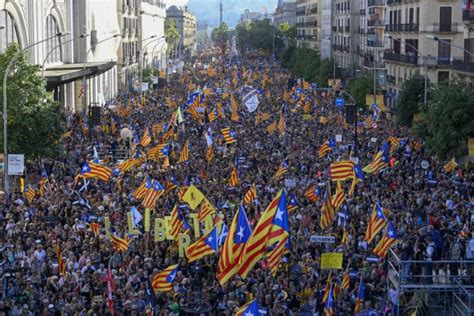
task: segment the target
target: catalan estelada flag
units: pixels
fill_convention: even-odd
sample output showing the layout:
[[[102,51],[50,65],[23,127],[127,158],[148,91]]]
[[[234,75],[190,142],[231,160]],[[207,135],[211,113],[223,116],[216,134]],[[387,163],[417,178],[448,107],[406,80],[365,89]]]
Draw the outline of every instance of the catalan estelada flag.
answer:
[[[353,177],[354,173],[354,168],[355,164],[353,161],[347,160],[343,160],[345,161],[334,162],[330,164],[330,177],[332,181],[344,181]]]
[[[98,236],[99,234],[100,228],[100,224],[95,222],[92,222],[90,225],[90,227],[95,236]]]
[[[240,262],[243,254],[244,248],[252,233],[252,230],[243,206],[241,205],[235,214],[227,236],[221,249],[218,265],[218,269],[217,278],[220,284],[224,284],[237,273]]]
[[[143,181],[136,189],[133,193],[132,195],[135,199],[140,200],[144,198],[147,190],[147,188],[151,188],[152,186],[151,181],[147,178],[146,177]]]
[[[382,238],[376,246],[373,251],[377,256],[381,258],[385,257],[387,253],[389,248],[397,242],[397,233],[394,226],[392,222],[390,222],[387,226],[386,232]]]
[[[160,158],[164,158],[169,156],[170,152],[169,148],[169,144],[160,144],[150,149],[147,154],[148,159],[153,159],[151,160],[159,161]]]
[[[358,292],[357,295],[355,305],[354,313],[358,313],[361,312],[362,308],[362,304],[365,299],[365,285],[361,277],[359,284]]]
[[[200,209],[198,213],[198,220],[200,221],[204,221],[208,216],[213,215],[216,213],[216,210],[214,206],[205,198],[201,203],[200,205]]]
[[[206,160],[209,164],[212,161],[214,152],[214,148],[211,144],[211,146],[207,147],[206,152]]]
[[[142,147],[146,147],[151,143],[152,137],[151,130],[148,128],[147,127],[144,131],[140,141],[140,145],[144,146]]]
[[[190,263],[200,259],[205,256],[211,254],[218,252],[218,225],[215,225],[214,228],[204,235],[197,241],[188,247],[185,252],[188,259],[188,263]]]
[[[288,241],[290,235],[286,235],[267,256],[268,260],[268,266],[273,276],[275,276],[277,272],[283,256],[286,250],[286,245]]]
[[[325,304],[324,310],[325,316],[331,316],[335,315],[334,312],[334,289],[332,285],[331,285],[329,290],[328,293],[328,297]]]
[[[447,173],[453,172],[458,165],[456,162],[454,158],[453,157],[450,161],[443,166],[443,170]]]
[[[187,222],[184,216],[180,210],[178,209],[177,205],[175,205],[171,213],[171,231],[170,233],[176,241],[181,232],[184,230],[187,230],[191,228]]]
[[[279,179],[280,181],[281,176],[287,173],[288,171],[288,165],[286,160],[284,160],[279,167],[276,172],[275,176],[272,178],[278,181]]]
[[[108,181],[112,174],[112,170],[107,167],[91,162],[85,162],[82,168],[81,169],[80,175],[85,178],[97,178],[103,181]]]
[[[336,187],[336,191],[333,197],[332,198],[332,203],[334,210],[335,213],[338,213],[337,212],[345,200],[345,194],[340,182],[338,182]]]
[[[380,151],[376,153],[371,163],[364,168],[364,172],[370,173],[374,173],[387,167],[388,167],[389,163],[389,145],[387,141],[382,147]]]
[[[42,169],[41,175],[41,179],[39,180],[38,189],[38,194],[41,196],[45,196],[46,192],[46,186],[49,181],[48,179],[48,175],[44,167]]]
[[[266,127],[266,131],[270,134],[274,133],[277,129],[277,124],[278,123],[274,122],[272,123]]]
[[[61,248],[59,244],[56,244],[56,246],[55,250],[58,262],[58,268],[60,275],[65,276],[66,274],[66,265],[64,261],[62,256],[62,252]]]
[[[333,223],[335,215],[336,215],[334,208],[332,204],[332,200],[330,188],[330,184],[328,182],[325,194],[322,208],[322,212],[320,222],[320,226],[323,230],[324,229],[328,227]]]
[[[251,186],[244,196],[243,202],[248,205],[252,204],[252,202],[256,199],[257,195],[256,187],[255,184]]]
[[[114,248],[117,251],[124,251],[124,252],[128,251],[129,244],[129,240],[126,238],[124,239],[112,234],[111,240]]]
[[[259,309],[258,304],[256,299],[249,302],[244,305],[236,312],[235,316],[248,316],[255,315],[255,316],[259,315]]]
[[[146,190],[144,198],[142,202],[142,206],[146,209],[147,208],[151,209],[155,207],[156,206],[156,202],[160,196],[164,193],[164,188],[158,181],[154,180],[151,183],[151,188],[147,186],[146,185]],[[149,183],[146,184],[149,185]]]
[[[286,194],[284,190],[280,196],[278,206],[273,219],[273,225],[271,229],[269,238],[268,245],[271,245],[279,242],[287,236],[289,235],[289,226],[287,204]]]
[[[223,135],[224,139],[227,145],[228,144],[232,144],[237,142],[237,134],[229,128],[223,128],[221,131]]]
[[[280,191],[267,207],[265,211],[262,214],[250,238],[246,244],[238,272],[241,277],[246,278],[248,274],[257,262],[263,257],[268,246],[268,243],[270,239],[270,234],[274,225],[274,218],[280,203],[280,199],[283,191]]]
[[[287,209],[289,213],[290,213],[295,210],[299,207],[299,205],[296,198],[293,194],[290,194],[288,197],[288,202]]]
[[[184,145],[180,154],[180,156],[178,162],[179,163],[187,162],[189,159],[189,141],[187,140]]]
[[[384,214],[383,208],[377,203],[375,203],[373,209],[372,213],[370,217],[365,236],[365,240],[366,240],[369,245],[371,242],[380,231],[385,227],[386,223],[386,218]]]
[[[30,204],[33,201],[37,194],[35,189],[29,185],[25,186],[23,194],[23,195],[28,201]]]
[[[348,269],[347,268],[343,275],[342,282],[342,286],[341,284],[342,289],[348,290],[350,287],[350,274]]]
[[[278,129],[279,133],[283,135],[284,134],[285,134],[286,123],[285,120],[283,113],[284,112],[280,112],[280,118],[278,124]]]
[[[173,282],[177,273],[178,268],[178,264],[177,264],[170,266],[163,270],[157,273],[153,278],[152,283],[152,287],[155,292],[169,292],[172,290],[173,286]]]
[[[234,187],[238,186],[239,182],[239,175],[238,168],[236,167],[234,167],[231,173],[231,175],[229,181],[229,185],[230,187]]]

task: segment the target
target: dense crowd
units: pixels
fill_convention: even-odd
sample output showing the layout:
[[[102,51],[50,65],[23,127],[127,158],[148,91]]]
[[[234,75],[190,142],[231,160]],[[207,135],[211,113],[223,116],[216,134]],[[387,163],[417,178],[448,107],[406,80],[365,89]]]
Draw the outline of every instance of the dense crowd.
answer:
[[[391,135],[404,141],[390,152],[391,162],[385,170],[366,175],[365,180],[357,184],[353,196],[348,195],[351,180],[343,184],[346,194],[344,203],[330,228],[321,229],[320,222],[323,197],[313,202],[305,196],[306,189],[314,185],[323,188],[330,183],[328,173],[330,162],[348,159],[354,154],[354,130],[344,122],[343,112],[334,105],[334,91],[304,86],[279,65],[256,54],[235,65],[219,61],[188,64],[180,75],[169,75],[166,87],[159,91],[148,92],[142,100],[135,94],[123,94],[114,101],[115,107],[103,108],[100,125],[89,130],[85,119],[77,115],[70,118],[70,133],[64,138],[65,154],[63,158],[38,160],[28,166],[26,183],[35,185],[43,169],[49,178],[45,194],[28,201],[18,189],[0,213],[1,272],[0,295],[0,311],[8,315],[107,315],[107,278],[114,280],[113,307],[116,315],[142,315],[150,311],[147,304],[153,301],[153,315],[186,315],[193,307],[196,314],[208,308],[210,315],[233,315],[238,308],[253,299],[270,315],[311,315],[324,310],[323,297],[330,270],[321,270],[321,254],[325,252],[343,252],[343,269],[331,271],[333,284],[341,283],[344,271],[351,271],[350,287],[336,294],[334,315],[353,315],[360,281],[366,284],[362,309],[394,314],[404,296],[389,285],[387,257],[374,260],[373,248],[384,235],[381,231],[369,245],[364,238],[374,203],[382,204],[388,219],[396,226],[398,242],[391,249],[402,260],[449,260],[474,259],[474,240],[469,231],[474,218],[472,199],[474,174],[469,170],[455,170],[447,174],[442,168],[445,163],[426,153],[422,140],[416,139],[408,131],[398,128],[385,113],[379,113],[378,125],[359,125],[357,156],[362,167],[368,165]],[[199,188],[224,217],[224,221],[228,226],[250,185],[256,184],[257,200],[244,207],[250,222],[254,226],[261,213],[280,189],[295,197],[298,205],[289,215],[291,250],[285,255],[275,277],[265,266],[265,260],[257,264],[246,279],[235,277],[222,287],[216,280],[218,255],[211,255],[190,264],[179,256],[177,243],[171,241],[153,242],[153,233],[143,233],[143,220],[139,225],[142,234],[133,236],[127,252],[117,252],[105,235],[104,216],[110,218],[113,234],[127,236],[127,213],[135,205],[143,215],[144,210],[132,194],[146,176],[165,184],[172,182],[179,186],[158,199],[151,217],[167,217],[179,199],[179,188],[189,182]],[[169,167],[150,159],[109,181],[76,178],[85,161],[91,161],[94,146],[102,163],[114,168],[123,152],[133,155],[159,144],[170,128],[177,135],[166,140],[170,145]],[[206,112],[200,114],[201,123],[183,109],[184,122],[154,130],[151,144],[146,148],[120,136],[120,130],[127,128],[140,138],[146,128],[167,124],[178,106],[185,104],[192,92],[212,88],[206,96]],[[402,282],[442,282],[441,277],[421,280],[416,277],[430,270],[438,275],[474,274],[458,265],[429,265],[414,263],[403,265]],[[171,292],[150,294],[150,281],[157,272],[177,262],[179,267]],[[256,112],[250,113],[241,101],[249,85],[258,91],[260,103]],[[342,135],[342,139],[325,157],[319,158],[319,147],[337,135]],[[228,185],[236,157],[239,157],[240,184],[234,188]],[[220,133],[222,128],[230,128],[237,133],[235,144],[226,145]],[[207,162],[205,132],[214,135],[214,158]],[[187,139],[190,143],[189,162],[177,164],[177,160]],[[336,243],[316,243],[309,241],[312,235],[336,236]],[[60,275],[55,247],[61,246],[67,274]],[[266,131],[269,124],[280,121],[284,115],[285,124],[284,133]],[[285,159],[289,170],[280,180],[274,178],[275,172]],[[206,117],[220,103],[223,116],[210,122]],[[231,119],[231,97],[239,104],[238,117]],[[342,243],[344,226],[349,231],[349,243]],[[94,233],[90,223],[100,223],[99,234]],[[372,113],[359,112],[361,122]],[[192,210],[184,209],[187,217]]]

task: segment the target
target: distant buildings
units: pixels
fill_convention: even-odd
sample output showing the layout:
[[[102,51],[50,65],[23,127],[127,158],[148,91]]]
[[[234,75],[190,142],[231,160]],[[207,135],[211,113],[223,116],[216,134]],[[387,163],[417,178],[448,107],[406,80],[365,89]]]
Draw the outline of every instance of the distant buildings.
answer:
[[[267,19],[272,19],[272,15],[267,13],[257,12],[252,12],[248,9],[247,8],[241,16],[239,22],[241,23],[252,22]]]
[[[197,51],[197,23],[196,18],[194,14],[188,10],[187,6],[179,8],[175,6],[172,6],[167,9],[167,17],[173,19],[180,36],[178,41],[177,52],[178,56],[182,56],[190,58],[196,55]]]
[[[287,23],[290,27],[296,25],[296,9],[297,5],[296,0],[282,0],[280,1],[279,1],[278,5],[275,11],[275,24],[278,28],[281,24]]]
[[[297,0],[296,15],[297,23],[296,21],[297,33],[297,47],[303,47],[317,49],[318,47],[318,1],[314,0]]]

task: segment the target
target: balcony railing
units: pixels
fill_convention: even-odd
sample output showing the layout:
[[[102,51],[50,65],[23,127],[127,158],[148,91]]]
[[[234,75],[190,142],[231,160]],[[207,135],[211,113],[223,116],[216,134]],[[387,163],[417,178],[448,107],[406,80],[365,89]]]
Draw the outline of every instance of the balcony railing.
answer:
[[[394,5],[402,3],[402,0],[387,0],[387,5]]]
[[[452,65],[454,70],[463,72],[470,73],[474,74],[474,63],[462,60],[453,60]]]
[[[362,16],[366,15],[366,9],[360,9],[360,15]]]
[[[368,7],[379,6],[384,6],[385,4],[385,0],[369,0],[368,3]]]
[[[407,24],[391,24],[385,25],[385,31],[390,32],[419,32],[419,24],[415,23],[411,23]]]
[[[301,16],[306,14],[305,10],[297,10],[296,13],[297,16]]]
[[[424,58],[424,63],[429,67],[447,67],[452,65],[453,63],[452,58],[450,57],[434,57],[428,56]]]
[[[458,31],[458,24],[456,23],[446,24],[442,24],[434,23],[436,24],[429,25],[427,29],[428,31],[438,33],[451,33],[461,31],[460,28]]]
[[[381,69],[385,68],[385,65],[383,63],[373,62],[375,61],[364,60],[363,62],[363,66],[367,68],[374,68]]]
[[[403,63],[411,64],[415,65],[418,63],[418,59],[417,55],[405,55],[397,53],[389,52],[385,52],[384,55],[384,59],[389,61],[393,61]]]
[[[367,46],[370,47],[383,47],[383,42],[378,40],[367,40]]]
[[[467,22],[471,22],[474,21],[474,11],[470,10],[471,11],[463,10],[463,21]]]
[[[383,23],[384,23],[383,21],[378,19],[373,19],[375,20],[368,20],[367,22],[367,26],[370,27],[383,27]]]
[[[349,51],[350,49],[349,45],[345,45],[335,44],[333,45],[333,49],[341,51]]]

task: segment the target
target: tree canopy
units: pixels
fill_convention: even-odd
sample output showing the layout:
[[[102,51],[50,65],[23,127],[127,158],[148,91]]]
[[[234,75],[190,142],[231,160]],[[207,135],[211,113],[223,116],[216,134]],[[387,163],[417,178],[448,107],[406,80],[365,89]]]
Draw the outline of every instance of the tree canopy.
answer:
[[[26,159],[30,159],[40,157],[58,157],[62,152],[62,148],[59,141],[65,131],[64,114],[60,104],[52,99],[52,95],[45,90],[44,82],[39,75],[40,67],[36,65],[29,65],[26,54],[21,54],[11,71],[7,83],[8,109],[8,153],[25,154]],[[10,45],[4,54],[0,54],[0,79],[2,83],[6,68],[8,64],[19,49],[17,45]],[[3,136],[0,142],[3,149]],[[0,94],[3,99],[3,89]],[[1,129],[3,135],[3,123]]]
[[[414,75],[403,83],[400,93],[399,97],[396,102],[394,107],[398,122],[403,126],[411,127],[413,122],[413,116],[420,112],[424,99],[424,77],[418,75]]]
[[[282,32],[273,26],[268,19],[264,20],[254,21],[250,23],[247,22],[237,25],[236,30],[236,41],[239,51],[242,53],[249,49],[257,49],[266,51],[267,53],[271,53],[273,49],[273,42],[275,45],[275,54],[281,53],[284,46],[282,38]],[[275,36],[274,41],[273,40],[273,36]]]
[[[172,18],[166,18],[165,22],[164,31],[166,41],[168,48],[168,52],[174,49],[174,48],[176,44],[179,39],[179,33],[177,29],[176,30],[175,20]]]
[[[226,23],[223,22],[220,26],[214,29],[213,30],[211,34],[211,38],[214,43],[218,46],[221,47],[223,53],[225,52],[229,39],[229,29]]]

